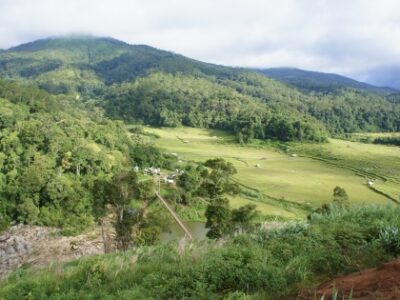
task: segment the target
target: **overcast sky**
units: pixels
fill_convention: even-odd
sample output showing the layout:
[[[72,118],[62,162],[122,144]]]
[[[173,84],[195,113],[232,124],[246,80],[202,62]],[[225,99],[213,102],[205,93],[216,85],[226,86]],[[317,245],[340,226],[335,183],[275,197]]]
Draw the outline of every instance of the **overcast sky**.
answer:
[[[74,33],[81,33],[114,37],[133,44],[146,44],[178,53],[204,61],[235,66],[266,67],[289,66],[352,75],[377,66],[396,64],[400,62],[400,0],[242,0],[67,0],[0,0],[0,48],[5,48],[44,37]]]

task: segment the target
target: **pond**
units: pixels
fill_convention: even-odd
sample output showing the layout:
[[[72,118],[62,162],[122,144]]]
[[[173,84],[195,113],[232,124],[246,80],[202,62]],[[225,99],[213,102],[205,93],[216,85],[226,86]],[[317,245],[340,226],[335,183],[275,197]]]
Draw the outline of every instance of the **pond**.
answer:
[[[180,228],[178,224],[174,222],[175,223],[171,223],[167,229],[161,233],[161,242],[165,243],[170,241],[173,240],[178,240],[182,239],[185,235],[184,231]],[[205,222],[194,221],[190,221],[188,222],[183,222],[192,235],[194,239],[201,240],[206,239],[206,234],[208,230],[205,226]]]

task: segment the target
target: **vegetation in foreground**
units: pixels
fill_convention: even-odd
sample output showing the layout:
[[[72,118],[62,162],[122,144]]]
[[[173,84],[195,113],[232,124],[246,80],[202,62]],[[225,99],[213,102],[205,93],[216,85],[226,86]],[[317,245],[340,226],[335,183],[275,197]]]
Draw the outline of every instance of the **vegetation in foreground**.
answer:
[[[306,222],[290,222],[283,226],[270,230],[260,230],[227,238],[222,243],[212,241],[187,245],[184,249],[174,243],[152,247],[146,247],[122,253],[86,258],[62,265],[56,264],[41,270],[33,269],[20,269],[0,284],[0,299],[172,299],[290,299],[312,296],[317,285],[330,278],[377,265],[400,255],[400,207],[360,206],[347,208],[341,205],[332,205],[318,213],[312,213]]]

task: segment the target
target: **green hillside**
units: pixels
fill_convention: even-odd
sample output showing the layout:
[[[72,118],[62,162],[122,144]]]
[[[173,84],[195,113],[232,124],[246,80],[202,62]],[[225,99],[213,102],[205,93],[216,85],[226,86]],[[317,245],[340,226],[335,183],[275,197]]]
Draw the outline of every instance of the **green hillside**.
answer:
[[[317,208],[332,201],[332,190],[338,185],[346,189],[351,203],[371,203],[383,205],[393,203],[391,199],[379,193],[380,190],[396,201],[399,197],[400,185],[400,151],[398,147],[364,144],[354,142],[332,139],[322,145],[317,143],[286,143],[280,146],[275,143],[261,143],[257,141],[249,145],[238,145],[232,136],[220,131],[182,127],[174,129],[166,128],[151,128],[145,127],[144,131],[154,133],[159,138],[152,138],[155,144],[173,153],[177,153],[182,161],[203,161],[215,157],[221,157],[233,164],[238,171],[234,178],[240,184],[243,189],[240,194],[231,198],[231,205],[236,206],[249,201],[257,205],[257,209],[268,215],[283,216],[291,217],[304,215],[311,208]],[[373,190],[367,184],[368,179],[373,180]]]
[[[239,142],[247,142],[253,138],[289,140],[325,140],[326,136],[358,131],[399,131],[400,107],[397,102],[366,89],[353,89],[351,85],[338,88],[335,82],[327,78],[324,83],[336,87],[322,92],[317,88],[305,93],[278,81],[266,77],[256,71],[208,64],[169,52],[142,45],[131,45],[110,38],[78,37],[54,38],[36,41],[9,49],[0,53],[0,76],[32,83],[54,94],[77,94],[84,100],[95,99],[97,104],[105,108],[107,114],[113,118],[156,125],[175,126],[179,124],[228,130],[236,134]]]
[[[377,266],[400,255],[400,216],[399,212],[400,162],[399,157],[400,105],[398,94],[390,94],[326,77],[320,85],[302,79],[298,86],[270,78],[257,71],[213,65],[143,45],[130,45],[114,39],[76,36],[41,40],[0,51],[0,241],[8,244],[0,252],[7,260],[6,271],[15,270],[0,281],[0,299],[323,299],[316,291],[320,283],[343,274]],[[43,266],[33,256],[40,255],[56,260],[51,254],[64,251],[51,244],[46,255],[32,245],[28,256],[22,257],[16,252],[19,244],[12,230],[32,225],[53,227],[62,235],[76,235],[93,228],[99,242],[91,245],[106,254],[78,259],[74,258],[93,252],[81,252],[81,245],[64,240],[74,261]],[[190,232],[180,241],[159,242],[162,231],[169,228],[172,216],[185,229],[180,219],[203,222],[208,240],[190,239]]]
[[[61,227],[65,233],[73,234],[80,232],[94,222],[99,208],[96,185],[100,183],[103,185],[124,170],[131,170],[135,165],[142,166],[156,165],[164,166],[168,161],[159,149],[138,140],[131,139],[129,131],[122,122],[113,121],[103,117],[100,109],[85,106],[69,96],[53,96],[35,87],[18,84],[0,79],[0,231],[7,227],[13,222]]]

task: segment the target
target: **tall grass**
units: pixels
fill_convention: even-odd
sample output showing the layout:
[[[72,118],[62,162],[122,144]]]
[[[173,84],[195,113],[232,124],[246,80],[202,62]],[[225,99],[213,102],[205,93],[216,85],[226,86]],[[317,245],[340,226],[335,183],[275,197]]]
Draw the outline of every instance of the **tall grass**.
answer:
[[[148,299],[294,299],[300,295],[312,295],[318,283],[333,277],[365,268],[375,266],[398,255],[397,248],[392,248],[400,227],[400,208],[396,206],[379,207],[371,206],[344,208],[332,206],[325,214],[312,214],[307,222],[291,222],[284,226],[271,230],[259,230],[250,234],[243,234],[224,241],[224,243],[206,241],[188,244],[184,251],[174,243],[137,249],[129,252],[84,258],[64,265],[55,264],[42,270],[29,269],[16,272],[0,284],[0,299]]]

